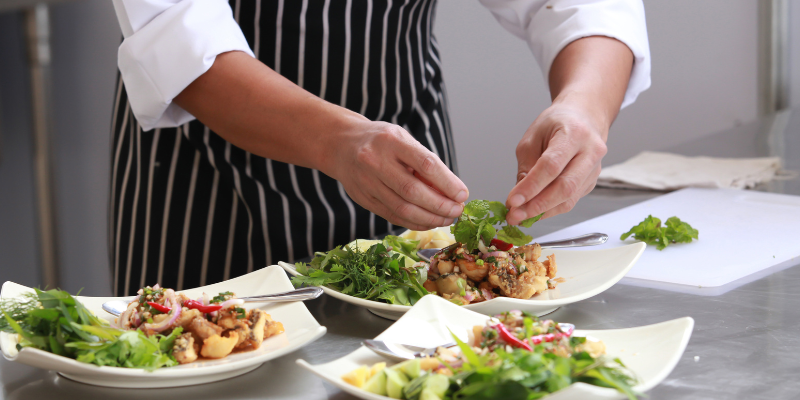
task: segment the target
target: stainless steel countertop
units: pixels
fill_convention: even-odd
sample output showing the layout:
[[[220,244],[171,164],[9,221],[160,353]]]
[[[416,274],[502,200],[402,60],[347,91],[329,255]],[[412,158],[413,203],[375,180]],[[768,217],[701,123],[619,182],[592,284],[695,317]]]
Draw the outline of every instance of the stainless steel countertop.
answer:
[[[704,296],[618,284],[600,295],[559,309],[548,317],[589,329],[625,328],[650,324],[686,316],[694,318],[695,328],[685,353],[673,372],[663,383],[646,394],[651,399],[718,399],[751,398],[787,399],[800,398],[800,380],[795,380],[800,370],[800,270],[795,265],[785,265],[770,270],[768,275],[718,296]],[[353,398],[294,364],[299,357],[315,364],[333,360],[358,348],[362,339],[375,337],[392,323],[361,308],[324,296],[306,304],[320,323],[329,329],[324,337],[301,350],[265,364],[248,374],[221,382],[184,388],[140,390],[100,388],[70,381],[51,372],[0,360],[0,378],[3,399],[39,399],[43,398],[80,399],[94,398],[139,399],[154,395],[160,398],[229,399],[349,399]],[[786,169],[800,170],[800,115],[785,113],[772,118],[745,125],[667,150],[685,154],[746,157],[784,154]],[[596,189],[579,203],[570,214],[542,221],[529,231],[535,235],[542,235],[632,204],[658,196],[657,192]],[[800,195],[800,178],[765,185],[761,190]],[[742,257],[759,249],[750,249],[744,244]]]

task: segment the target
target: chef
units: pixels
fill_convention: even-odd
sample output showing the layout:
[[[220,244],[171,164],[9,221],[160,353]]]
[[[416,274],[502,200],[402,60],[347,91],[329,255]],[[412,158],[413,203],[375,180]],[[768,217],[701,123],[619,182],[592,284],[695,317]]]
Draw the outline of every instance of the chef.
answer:
[[[448,225],[461,214],[469,190],[458,177],[438,42],[432,32],[437,0],[113,0],[124,38],[118,53],[119,79],[114,107],[111,190],[109,211],[110,247],[115,295],[130,295],[142,286],[155,284],[180,289],[220,282],[283,260],[291,262],[354,240],[382,235],[399,226],[419,230]],[[553,103],[534,120],[523,136],[516,149],[518,164],[517,183],[507,196],[508,222],[514,224],[545,211],[545,218],[568,211],[595,185],[610,125],[619,111],[650,85],[650,59],[642,0],[480,0],[509,32],[527,41],[547,80]],[[492,160],[473,160],[490,167]]]

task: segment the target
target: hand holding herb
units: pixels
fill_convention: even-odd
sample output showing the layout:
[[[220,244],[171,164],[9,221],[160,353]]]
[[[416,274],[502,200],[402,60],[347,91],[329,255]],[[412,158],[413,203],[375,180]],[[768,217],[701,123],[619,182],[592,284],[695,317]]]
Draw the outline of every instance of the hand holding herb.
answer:
[[[463,213],[451,228],[451,232],[455,237],[456,241],[461,242],[470,252],[476,249],[480,240],[486,245],[496,236],[501,241],[518,246],[522,246],[531,242],[533,238],[525,234],[518,227],[511,225],[505,225],[499,231],[493,226],[505,223],[508,210],[502,203],[495,201],[473,200],[465,205]],[[540,219],[543,214],[522,221],[520,225],[527,228]]]
[[[621,235],[620,239],[624,240],[632,235],[635,239],[640,240],[650,245],[656,245],[658,250],[662,250],[672,243],[690,243],[694,239],[698,239],[698,230],[693,228],[687,223],[682,221],[676,216],[670,217],[666,222],[666,226],[662,226],[660,219],[649,215],[647,218],[627,232]]]

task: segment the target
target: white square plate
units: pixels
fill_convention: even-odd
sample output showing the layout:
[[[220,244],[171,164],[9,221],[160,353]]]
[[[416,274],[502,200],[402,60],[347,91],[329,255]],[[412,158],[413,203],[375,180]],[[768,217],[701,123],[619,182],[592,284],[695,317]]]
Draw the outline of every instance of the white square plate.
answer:
[[[541,316],[556,310],[558,307],[580,301],[596,295],[606,290],[615,284],[631,269],[646,247],[646,243],[638,242],[632,244],[607,249],[578,251],[559,249],[546,249],[542,251],[543,256],[555,253],[558,270],[557,277],[566,279],[554,289],[548,290],[529,299],[518,299],[507,297],[496,297],[491,300],[462,307],[486,315],[493,315],[506,311],[517,309]],[[325,293],[340,300],[367,308],[376,315],[395,320],[411,309],[411,306],[395,305],[353,297],[323,286]],[[292,276],[300,275],[293,264],[278,262]]]
[[[48,370],[53,370],[70,379],[99,386],[131,388],[151,388],[184,386],[212,382],[244,374],[258,367],[265,362],[289,353],[323,336],[327,330],[317,322],[302,302],[285,303],[246,303],[245,308],[260,308],[284,325],[285,332],[265,340],[257,350],[232,354],[227,357],[216,360],[201,360],[193,363],[160,369],[150,372],[140,369],[100,366],[85,363],[37,349],[24,348],[20,351],[16,351],[16,335],[0,332],[0,348],[6,359]],[[204,292],[214,295],[220,292],[232,291],[239,297],[283,292],[294,289],[285,274],[278,266],[271,266],[227,281],[181,292],[192,298],[200,297]],[[76,296],[89,310],[104,319],[112,321],[114,317],[102,310],[101,306],[104,302],[121,298]],[[12,298],[34,290],[12,282],[5,282],[0,293],[1,298]]]
[[[602,330],[575,330],[575,336],[591,336],[601,340],[607,345],[607,354],[612,357],[619,357],[624,364],[635,373],[640,383],[633,388],[640,393],[648,391],[665,379],[675,367],[684,351],[693,330],[694,321],[689,316],[652,325],[624,329]],[[448,329],[463,340],[467,340],[467,332],[475,325],[483,325],[489,317],[455,305],[437,296],[425,296],[408,312],[375,339],[428,347],[452,341]],[[384,400],[388,397],[373,394],[349,384],[340,379],[342,375],[362,365],[369,365],[386,360],[363,346],[357,350],[341,358],[325,364],[312,365],[301,359],[296,362],[346,392],[364,399]],[[615,390],[582,383],[576,383],[547,397],[552,400],[583,399],[620,399],[625,397]]]

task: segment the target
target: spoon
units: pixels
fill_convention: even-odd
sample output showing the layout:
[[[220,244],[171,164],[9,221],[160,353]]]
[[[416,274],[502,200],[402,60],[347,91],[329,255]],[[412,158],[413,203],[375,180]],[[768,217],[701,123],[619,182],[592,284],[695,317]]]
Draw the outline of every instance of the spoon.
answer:
[[[573,247],[592,246],[605,243],[608,239],[608,235],[601,233],[591,233],[575,237],[561,240],[539,243],[542,248],[562,248]],[[430,262],[430,258],[440,251],[442,249],[420,249],[416,254],[424,261]]]
[[[241,297],[237,298],[248,302],[280,302],[301,301],[315,299],[323,293],[322,289],[318,287],[306,287],[286,292],[257,296]],[[114,300],[103,303],[102,308],[107,312],[113,315],[118,316],[127,309],[129,303],[136,298],[132,297],[128,300]]]
[[[377,354],[395,361],[402,361],[429,356],[433,355],[439,347],[449,348],[457,345],[452,342],[429,348],[376,340],[368,340],[361,341],[363,345]]]

